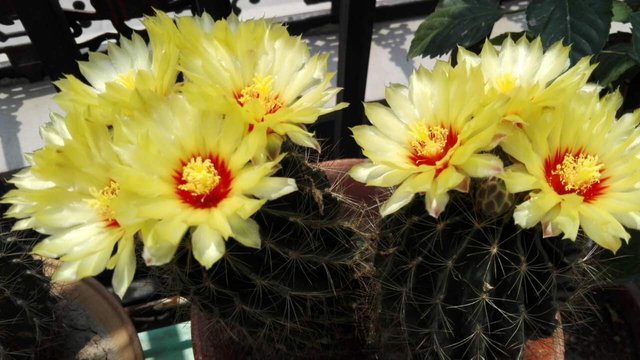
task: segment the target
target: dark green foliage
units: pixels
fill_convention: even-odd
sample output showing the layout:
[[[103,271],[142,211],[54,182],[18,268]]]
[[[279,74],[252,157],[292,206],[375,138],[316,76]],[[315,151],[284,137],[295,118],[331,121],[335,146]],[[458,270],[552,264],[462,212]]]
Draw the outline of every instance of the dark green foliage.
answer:
[[[545,48],[558,41],[562,40],[564,44],[572,46],[570,56],[573,64],[582,57],[598,53],[603,49],[608,38],[611,21],[613,15],[612,8],[612,0],[540,0],[532,2],[527,8],[526,14],[529,31],[532,36],[540,35]]]
[[[377,303],[380,313],[378,327],[383,358],[456,359],[511,359],[520,357],[525,340],[550,336],[557,325],[556,313],[567,308],[570,300],[581,295],[594,280],[589,262],[588,248],[581,239],[575,243],[558,237],[542,238],[540,227],[523,230],[513,223],[513,207],[501,215],[488,216],[473,205],[486,203],[485,190],[478,191],[477,184],[471,195],[451,192],[451,201],[437,220],[425,211],[424,198],[419,196],[398,212],[383,219],[375,263],[382,281]]]
[[[172,263],[160,269],[170,289],[175,289],[209,315],[230,334],[234,334],[245,353],[241,357],[276,358],[347,358],[357,356],[365,348],[357,320],[362,315],[364,280],[369,269],[365,257],[370,255],[368,242],[359,231],[342,216],[345,204],[342,198],[334,193],[324,173],[318,168],[307,163],[303,155],[292,152],[281,162],[282,169],[278,175],[296,178],[299,191],[267,203],[254,217],[261,227],[262,245],[259,250],[247,248],[230,239],[224,257],[208,271],[195,261],[187,244]]]
[[[24,234],[7,231],[9,223],[4,221],[0,226],[1,230],[0,237],[0,359],[31,359],[46,351],[45,347],[49,344],[55,326],[53,309],[58,300],[50,293],[50,280],[43,275],[42,268],[42,262],[32,258],[28,251],[32,242],[24,238]]]
[[[408,53],[409,58],[417,56],[429,56],[434,57],[448,53],[458,45],[468,47],[481,41],[490,34],[494,24],[502,15],[498,1],[494,0],[448,0],[440,1],[435,11],[427,17],[417,30],[414,38],[411,43]]]

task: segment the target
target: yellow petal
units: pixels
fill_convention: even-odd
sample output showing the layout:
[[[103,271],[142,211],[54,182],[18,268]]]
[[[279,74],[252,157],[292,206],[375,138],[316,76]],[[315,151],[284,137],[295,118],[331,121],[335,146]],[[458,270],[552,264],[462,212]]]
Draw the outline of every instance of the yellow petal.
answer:
[[[425,206],[427,211],[432,217],[437,218],[442,212],[445,208],[449,201],[449,196],[447,192],[435,195],[431,195],[430,193],[425,193]]]
[[[359,146],[363,148],[363,154],[371,160],[376,163],[388,162],[400,164],[407,163],[409,156],[409,150],[389,139],[377,129],[371,126],[362,125],[351,128],[355,140]]]
[[[266,203],[267,199],[255,199],[244,198],[242,201],[242,205],[237,211],[237,215],[244,219],[248,218],[254,214]]]
[[[626,243],[630,238],[630,236],[615,218],[605,211],[593,206],[585,206],[580,208],[580,223],[586,235],[597,244],[615,253],[620,247],[622,243],[620,239],[624,239]]]
[[[55,258],[62,256],[75,247],[83,244],[94,239],[96,234],[98,234],[102,231],[103,225],[99,223],[91,223],[91,224],[75,227],[48,237],[36,245],[33,249],[33,253],[46,257]]]
[[[448,191],[455,188],[465,180],[466,176],[462,174],[452,167],[448,167],[441,172],[435,179],[435,189],[434,196],[439,195]]]
[[[527,172],[525,167],[521,164],[516,164],[508,167],[502,175],[501,173],[498,177],[502,179],[505,183],[508,192],[512,193],[516,193],[536,189],[540,187],[538,179],[532,175]]]
[[[389,108],[377,103],[368,103],[364,104],[366,116],[372,124],[384,134],[401,145],[409,143],[411,141],[406,124],[399,120],[393,112]]]
[[[543,219],[547,212],[554,208],[560,201],[559,197],[545,194],[534,195],[528,200],[518,205],[514,213],[514,222],[524,228],[529,228],[534,226]]]
[[[233,238],[243,245],[249,247],[256,248],[260,248],[261,240],[259,230],[259,225],[252,219],[243,219],[237,216],[229,216],[229,222],[232,228],[233,234]]]
[[[208,216],[207,222],[209,227],[213,230],[219,233],[225,239],[232,235],[232,229],[228,221],[226,214],[220,209],[215,208],[213,209],[209,209],[207,216]],[[195,223],[192,225],[199,225],[201,224]]]
[[[412,124],[418,122],[420,118],[412,103],[410,101],[407,95],[408,89],[404,86],[397,84],[390,84],[385,90],[385,97],[390,107],[398,119],[406,124]]]
[[[272,200],[296,191],[298,189],[294,179],[281,177],[269,177],[263,179],[252,187],[249,193],[259,198],[263,199]]]
[[[225,242],[220,233],[212,229],[206,225],[199,225],[191,235],[192,250],[193,254],[197,261],[207,269],[208,269],[224,255],[225,251]]]
[[[296,144],[304,147],[308,147],[313,149],[320,153],[321,149],[320,145],[313,135],[314,134],[304,131],[291,131],[286,133],[291,141]]]
[[[163,265],[170,261],[174,255],[180,242],[188,227],[185,223],[169,220],[160,220],[149,228],[143,229],[142,238],[144,245],[143,257],[147,265]]]
[[[458,166],[460,168],[468,175],[472,177],[487,177],[496,175],[503,172],[503,163],[497,156],[489,154],[472,154],[466,162]]]
[[[578,233],[580,222],[578,209],[583,199],[575,199],[579,196],[575,196],[574,201],[569,201],[565,200],[561,205],[559,214],[551,220],[552,226],[564,234],[563,238],[567,238],[575,241]]]
[[[395,186],[399,184],[412,174],[412,172],[402,169],[393,168],[389,166],[380,164],[374,164],[368,161],[366,161],[352,167],[349,171],[350,176],[357,181],[373,186],[377,186],[386,187]]]
[[[118,243],[117,263],[115,265],[112,281],[112,285],[115,293],[121,298],[123,298],[134,277],[136,268],[135,249],[133,236],[126,239],[121,239]]]
[[[415,192],[411,190],[408,181],[400,185],[393,193],[390,197],[380,208],[380,213],[383,217],[393,213],[409,203],[413,199]]]

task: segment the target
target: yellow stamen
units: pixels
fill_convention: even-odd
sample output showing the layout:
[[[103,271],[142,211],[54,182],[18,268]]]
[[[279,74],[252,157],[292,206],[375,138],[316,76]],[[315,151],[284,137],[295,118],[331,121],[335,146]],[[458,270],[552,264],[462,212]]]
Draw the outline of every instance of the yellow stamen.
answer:
[[[449,130],[440,126],[432,126],[428,127],[424,126],[414,131],[414,140],[411,141],[411,145],[415,151],[417,155],[427,157],[432,157],[441,153],[445,147],[449,133]]]
[[[115,217],[115,213],[111,206],[111,201],[117,197],[119,193],[120,188],[118,183],[112,180],[111,180],[109,185],[100,190],[101,191],[91,190],[91,193],[94,197],[94,199],[87,200],[88,205],[92,208],[97,210],[100,217],[107,221],[113,221]]]
[[[516,83],[516,79],[510,73],[506,73],[498,77],[495,81],[495,85],[498,90],[499,91],[504,94],[508,93],[515,87]]]
[[[206,195],[220,183],[220,177],[216,169],[210,159],[203,160],[200,156],[190,159],[189,163],[183,166],[182,177],[186,184],[179,185],[178,189],[191,192],[194,195]]]
[[[272,90],[273,78],[269,76],[264,77],[257,75],[252,79],[252,84],[242,89],[236,96],[236,99],[242,106],[251,100],[258,101],[262,106],[265,113],[273,113],[283,106],[283,103],[279,100],[277,95],[272,95]]]
[[[134,89],[135,87],[135,81],[134,70],[129,70],[128,72],[120,74],[116,77],[115,82],[117,82],[125,87],[129,89]]]
[[[567,191],[575,191],[579,192],[588,190],[594,184],[600,182],[601,174],[601,170],[604,164],[598,164],[598,157],[596,156],[581,154],[578,156],[566,153],[561,164],[557,164],[555,169],[551,174],[559,175],[561,183]]]

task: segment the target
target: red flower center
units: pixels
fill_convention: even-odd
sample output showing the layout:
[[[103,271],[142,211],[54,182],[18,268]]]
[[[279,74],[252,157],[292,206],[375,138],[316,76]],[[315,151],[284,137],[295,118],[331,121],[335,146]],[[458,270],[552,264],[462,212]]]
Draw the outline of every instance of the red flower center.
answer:
[[[417,166],[424,165],[435,166],[437,162],[446,156],[449,151],[458,141],[457,134],[453,129],[440,125],[436,126],[425,126],[414,131],[414,139],[410,142],[411,149],[410,160]],[[445,164],[439,167],[438,172],[443,170],[448,166]]]
[[[205,157],[198,155],[193,156],[187,161],[181,161],[180,169],[175,171],[174,178],[176,185],[176,193],[184,203],[188,204],[197,209],[204,209],[216,207],[221,201],[225,199],[231,190],[232,178],[231,173],[222,159],[215,155],[210,154]]]
[[[571,152],[567,150],[562,152],[558,151],[553,156],[546,159],[544,164],[545,176],[548,183],[554,190],[557,194],[562,195],[572,193],[582,196],[585,202],[590,202],[602,194],[607,187],[605,183],[608,178],[601,175],[604,173],[604,164],[600,163],[597,156],[591,155],[584,153],[580,150],[576,152]]]

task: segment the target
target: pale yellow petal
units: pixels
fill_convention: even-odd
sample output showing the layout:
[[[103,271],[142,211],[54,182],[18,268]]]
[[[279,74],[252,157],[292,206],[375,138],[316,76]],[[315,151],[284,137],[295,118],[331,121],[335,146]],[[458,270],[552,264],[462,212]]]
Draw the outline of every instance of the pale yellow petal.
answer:
[[[565,196],[564,200],[561,204],[559,213],[551,221],[552,226],[564,234],[563,238],[567,239],[567,238],[575,241],[578,233],[580,222],[578,209],[581,204],[582,200],[579,196],[575,195],[573,197]],[[568,198],[573,198],[571,202]],[[545,227],[544,223],[542,227]]]
[[[389,108],[377,103],[366,103],[364,106],[366,115],[370,122],[383,134],[384,134],[398,143],[402,145],[409,143],[411,141],[406,124],[398,119],[394,113]]]
[[[458,171],[454,167],[449,167],[444,169],[440,174],[436,176],[435,181],[435,190],[433,195],[437,196],[450,190],[455,188],[465,180],[466,176]]]
[[[527,172],[523,164],[515,164],[506,168],[504,173],[498,175],[505,183],[508,192],[512,193],[516,193],[540,188],[540,180]]]
[[[257,199],[243,198],[241,206],[236,212],[241,218],[246,219],[254,214],[266,203],[267,199]]]
[[[457,166],[463,170],[468,175],[472,177],[487,177],[496,175],[503,172],[503,163],[497,156],[489,154],[472,154],[465,163]]]
[[[410,176],[412,172],[407,170],[394,168],[386,165],[376,164],[366,161],[352,167],[349,171],[350,176],[357,181],[373,186],[377,186],[386,187],[395,186],[399,184]]]
[[[541,194],[537,195],[532,195],[530,199],[518,205],[514,213],[514,222],[524,228],[531,228],[541,221],[548,211],[549,211],[559,204],[560,200],[559,197],[549,194]]]
[[[74,248],[94,239],[96,234],[102,232],[103,225],[99,223],[92,223],[86,225],[75,227],[51,236],[38,243],[33,249],[34,253],[45,257],[56,258],[62,256]]]
[[[240,243],[245,246],[255,248],[260,248],[261,242],[260,231],[259,225],[252,219],[243,219],[237,216],[229,216],[229,222],[232,228],[233,233],[232,237]]]
[[[142,233],[142,238],[144,245],[143,257],[147,265],[161,265],[165,264],[171,260],[175,253],[179,244],[188,228],[186,224],[170,220],[161,220]]]
[[[413,199],[415,192],[411,190],[406,182],[398,187],[393,193],[390,197],[380,208],[380,213],[383,217],[393,213],[397,211],[401,208],[409,203]]]
[[[135,249],[134,239],[130,237],[126,239],[121,239],[118,243],[118,253],[117,262],[115,265],[112,280],[112,285],[115,293],[121,298],[123,298],[126,291],[132,282],[133,280],[136,268]]]
[[[263,179],[252,187],[249,193],[261,199],[273,200],[293,192],[297,191],[298,188],[294,179],[281,177],[268,177]]]
[[[311,148],[319,152],[321,151],[321,146],[315,138],[313,134],[305,131],[293,131],[287,132],[287,135],[293,143],[305,147]]]
[[[358,145],[363,148],[363,154],[374,162],[379,163],[387,161],[401,164],[406,163],[409,155],[408,149],[389,139],[377,129],[372,126],[361,125],[350,128],[354,135],[354,138]]]
[[[437,218],[442,212],[445,208],[449,201],[449,196],[447,192],[435,195],[428,193],[425,194],[425,206],[427,211],[432,217]]]
[[[220,233],[219,233],[206,225],[199,225],[191,235],[191,241],[193,254],[197,261],[207,269],[208,269],[225,254],[225,242]]]
[[[630,238],[630,236],[615,218],[605,211],[594,206],[585,206],[580,209],[580,223],[585,233],[589,238],[602,247],[610,250],[615,253],[621,246],[623,239],[626,243]]]

